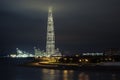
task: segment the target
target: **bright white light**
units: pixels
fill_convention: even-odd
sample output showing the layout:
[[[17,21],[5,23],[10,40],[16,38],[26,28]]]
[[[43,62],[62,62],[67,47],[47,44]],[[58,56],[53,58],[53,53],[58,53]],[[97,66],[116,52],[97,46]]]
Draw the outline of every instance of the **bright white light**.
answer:
[[[11,54],[10,57],[15,58],[17,56],[15,54]]]
[[[17,48],[16,49],[17,54],[11,54],[10,57],[14,58],[18,57],[16,58],[23,58],[30,57],[34,57],[34,55],[21,50]]]

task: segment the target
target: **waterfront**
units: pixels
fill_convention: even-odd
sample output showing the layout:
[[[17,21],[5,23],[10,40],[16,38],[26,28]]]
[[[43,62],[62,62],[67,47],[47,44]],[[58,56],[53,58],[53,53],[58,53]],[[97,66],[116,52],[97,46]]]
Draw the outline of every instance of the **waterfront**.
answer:
[[[85,72],[83,73],[87,73],[90,79],[91,80],[119,80],[120,78],[120,73],[119,71],[115,72],[117,71],[99,71],[95,70],[97,71],[93,70],[95,71],[89,70],[90,71],[86,70],[78,70],[80,71],[72,70],[57,70],[51,69],[39,68],[23,67],[12,65],[1,65],[0,68],[0,80],[79,80],[78,77],[79,74]]]

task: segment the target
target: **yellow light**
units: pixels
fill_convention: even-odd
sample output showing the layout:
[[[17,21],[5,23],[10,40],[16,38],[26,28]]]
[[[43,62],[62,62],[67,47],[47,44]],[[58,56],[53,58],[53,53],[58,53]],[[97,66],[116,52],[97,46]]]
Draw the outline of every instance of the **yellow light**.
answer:
[[[38,62],[44,64],[50,63],[46,61],[42,61],[44,62]]]
[[[64,70],[63,72],[64,74],[68,74],[68,70]]]
[[[85,59],[86,62],[88,62],[88,59]]]
[[[79,62],[83,61],[81,60],[80,58]]]
[[[65,70],[63,72],[63,80],[68,80],[68,72],[69,71]]]

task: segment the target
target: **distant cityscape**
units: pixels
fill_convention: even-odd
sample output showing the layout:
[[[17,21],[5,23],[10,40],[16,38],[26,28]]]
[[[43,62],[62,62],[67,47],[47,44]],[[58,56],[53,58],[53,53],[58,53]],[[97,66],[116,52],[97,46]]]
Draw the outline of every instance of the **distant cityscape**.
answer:
[[[29,53],[25,51],[23,51],[18,48],[16,48],[16,52],[15,54],[11,54],[6,57],[15,58],[23,58],[34,57],[38,62],[39,63],[43,63],[41,64],[46,63],[72,63],[70,64],[78,63],[76,64],[81,63],[85,63],[83,64],[90,63],[94,63],[109,62],[118,62],[120,61],[119,57],[120,55],[120,49],[109,49],[102,52],[93,52],[81,53],[80,55],[80,53],[69,56],[64,54],[60,52],[59,48],[56,48],[55,45],[55,37],[54,24],[52,11],[52,7],[49,7],[48,12],[47,30],[46,43],[46,51],[42,50],[38,48],[34,47],[34,54]]]
[[[12,57],[14,57],[12,58],[17,57],[45,57],[46,56],[46,52],[43,50],[38,49],[40,48],[36,49],[36,47],[34,47],[34,55],[33,53],[29,53],[25,51],[21,50],[18,48],[16,48],[16,52],[14,54],[10,54],[7,56]],[[77,57],[77,55],[82,56],[120,56],[120,49],[116,49],[115,48],[111,49],[107,49],[107,50],[100,53],[99,52],[93,53],[89,52],[85,53],[81,53],[75,54]],[[58,47],[55,51],[55,54],[59,54],[57,55],[52,55],[55,56],[69,56],[67,55],[62,54],[64,55],[62,55],[59,50]],[[73,55],[73,56],[74,56],[75,55]]]

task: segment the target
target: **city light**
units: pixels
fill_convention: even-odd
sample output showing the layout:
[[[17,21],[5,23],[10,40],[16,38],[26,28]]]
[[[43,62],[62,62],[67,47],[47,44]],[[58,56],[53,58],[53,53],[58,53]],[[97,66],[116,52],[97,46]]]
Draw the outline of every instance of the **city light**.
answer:
[[[79,61],[80,62],[82,62],[81,58]]]
[[[88,59],[85,59],[86,62],[88,62]]]
[[[10,54],[9,56],[13,58],[23,58],[30,57],[34,57],[34,55],[27,52],[21,50],[17,48],[16,49],[16,54]]]

